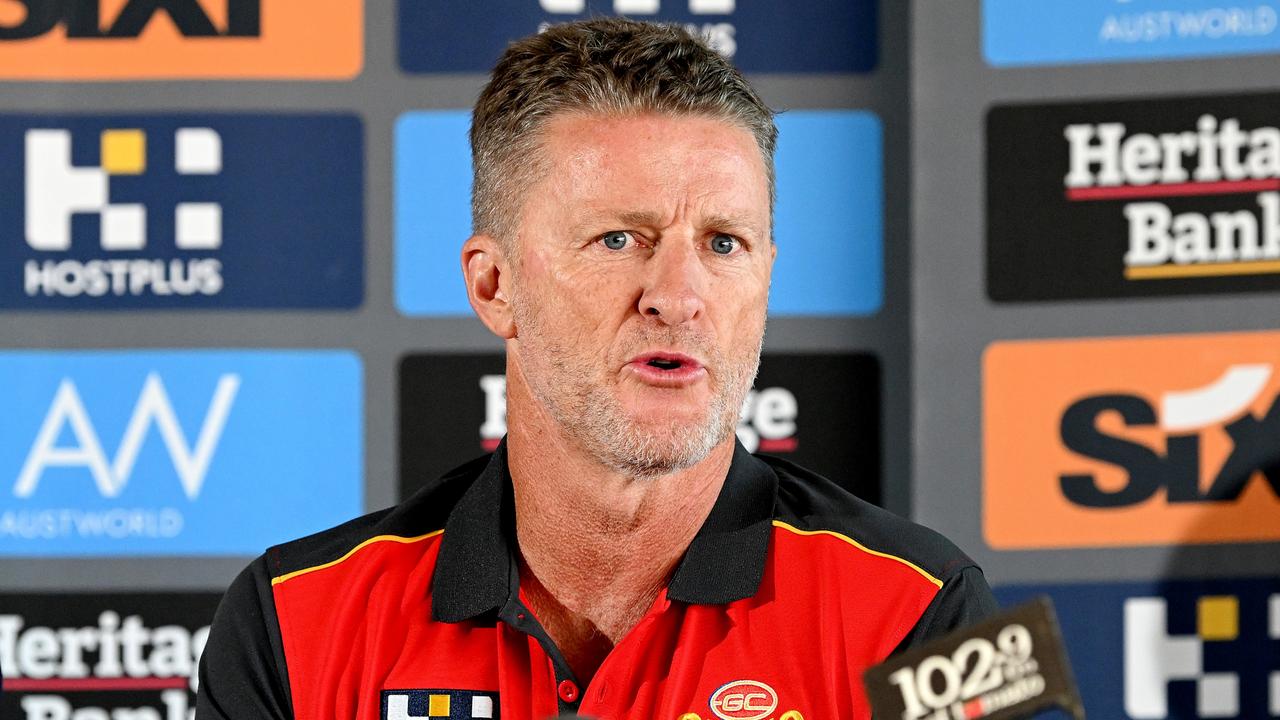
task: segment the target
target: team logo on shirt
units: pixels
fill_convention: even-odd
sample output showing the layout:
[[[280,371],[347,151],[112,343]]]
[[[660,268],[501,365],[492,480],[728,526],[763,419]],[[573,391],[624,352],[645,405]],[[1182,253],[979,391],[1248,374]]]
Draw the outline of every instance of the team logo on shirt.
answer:
[[[723,684],[712,693],[708,700],[708,705],[715,717],[721,720],[772,720],[779,701],[777,692],[767,684],[754,680],[735,680]],[[792,709],[777,716],[777,720],[804,720],[804,716],[797,710]],[[696,712],[688,712],[679,716],[676,720],[705,720]],[[712,720],[709,716],[706,720]]]
[[[439,689],[404,689],[400,690],[384,690],[381,694],[381,720],[496,720],[500,718],[497,692]]]

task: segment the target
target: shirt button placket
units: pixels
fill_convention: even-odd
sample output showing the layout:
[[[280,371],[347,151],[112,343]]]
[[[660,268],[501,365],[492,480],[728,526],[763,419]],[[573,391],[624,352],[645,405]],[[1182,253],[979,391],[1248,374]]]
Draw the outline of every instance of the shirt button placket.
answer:
[[[569,680],[563,680],[558,685],[557,689],[559,698],[566,703],[575,703],[579,697],[579,690],[576,684]]]

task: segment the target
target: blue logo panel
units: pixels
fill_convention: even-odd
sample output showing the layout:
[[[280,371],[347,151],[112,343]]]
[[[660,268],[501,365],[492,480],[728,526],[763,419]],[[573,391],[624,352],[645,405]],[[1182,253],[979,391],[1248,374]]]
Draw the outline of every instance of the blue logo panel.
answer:
[[[983,46],[986,59],[993,66],[1014,66],[1155,60],[1280,52],[1280,0],[1256,0],[1246,3],[1230,3],[1219,0],[983,0]]]
[[[997,587],[996,596],[1003,606],[1013,606],[1039,595],[1047,595],[1053,600],[1087,712],[1091,717],[1124,718],[1275,717],[1280,706],[1280,578],[1262,578],[1142,583],[1112,583]]]
[[[713,46],[747,73],[858,73],[872,71],[877,64],[878,0],[806,0],[802,2],[761,2],[741,0],[468,0],[464,2],[440,2],[436,0],[399,0],[399,59],[403,71],[419,73],[488,73],[509,42],[534,33],[550,24],[615,14],[637,19],[681,24],[707,37]]]
[[[882,132],[879,117],[864,111],[792,111],[778,117],[779,137],[776,159],[778,199],[775,215],[775,239],[779,248],[771,289],[770,312],[776,315],[865,315],[875,313],[883,302],[883,201]],[[470,233],[470,156],[467,141],[469,114],[465,111],[424,111],[402,115],[396,128],[396,302],[405,315],[471,315],[460,270],[460,247]]]
[[[0,115],[0,156],[13,161],[0,164],[0,309],[291,308],[353,308],[363,300],[363,131],[360,119],[349,115],[185,115]]]
[[[0,418],[0,556],[256,555],[268,546],[332,526],[360,514],[362,506],[362,372],[360,358],[347,351],[16,351],[0,353],[0,402],[7,410]]]

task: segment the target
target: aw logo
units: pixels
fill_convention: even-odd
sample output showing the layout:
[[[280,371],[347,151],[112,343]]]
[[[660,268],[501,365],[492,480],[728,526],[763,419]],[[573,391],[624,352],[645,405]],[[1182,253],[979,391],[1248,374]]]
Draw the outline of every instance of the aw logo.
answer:
[[[764,354],[754,387],[749,390],[741,408],[735,436],[747,451],[777,455],[825,475],[871,503],[880,499],[880,372],[877,358],[861,354]],[[400,360],[400,475],[402,498],[453,468],[494,449],[507,433],[507,415],[505,359],[502,355],[414,354]]]
[[[1139,584],[1121,583],[1006,587],[995,589],[1001,605],[1015,604],[1045,593],[1053,599],[1086,708],[1091,716],[1157,720],[1169,718],[1280,718],[1280,582],[1273,578]]]
[[[362,297],[362,132],[357,118],[339,116],[254,116],[66,117],[0,116],[0,144],[23,162],[0,168],[0,187],[9,189],[0,205],[0,275],[9,274],[13,282],[0,284],[0,306],[24,309],[192,307],[352,307]]]
[[[361,508],[361,373],[359,360],[349,353],[329,351],[284,352],[170,351],[45,353],[16,351],[0,354],[0,397],[10,410],[0,421],[0,556],[255,554],[271,544],[313,532],[357,515]]]
[[[1248,3],[1229,3],[1218,0],[1041,0],[1032,4],[1021,0],[983,0],[983,48],[987,61],[994,66],[1016,66],[1196,58],[1280,52],[1280,0],[1254,0]]]
[[[859,73],[873,71],[878,61],[878,0],[809,0],[787,3],[739,2],[735,0],[478,0],[448,3],[425,0],[399,0],[399,54],[402,70],[420,73],[447,73],[488,72],[509,42],[546,29],[550,24],[612,14],[666,23],[677,23],[706,38],[710,44],[746,73]]]
[[[988,543],[997,548],[1019,548],[1262,541],[1280,539],[1280,408],[1280,332],[994,343],[984,358],[984,527]]]
[[[363,0],[320,0],[304,3],[285,3],[260,0],[13,0],[0,5],[0,79],[27,80],[103,80],[220,78],[308,78],[349,79],[358,74],[363,62]]]
[[[775,158],[777,185],[774,237],[780,249],[773,270],[770,315],[830,316],[875,314],[884,302],[882,127],[878,116],[866,111],[795,111],[778,116],[779,139]],[[470,119],[466,111],[419,111],[403,114],[396,125],[395,196],[396,255],[395,288],[397,308],[405,315],[472,315],[457,258],[462,244],[471,233],[470,194],[472,171],[467,135]]]

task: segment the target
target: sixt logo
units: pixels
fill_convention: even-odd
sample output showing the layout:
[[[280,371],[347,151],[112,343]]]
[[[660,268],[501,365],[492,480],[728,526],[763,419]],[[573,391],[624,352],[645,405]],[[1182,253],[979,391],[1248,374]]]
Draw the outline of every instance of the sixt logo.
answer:
[[[788,453],[798,449],[797,425],[796,420],[799,410],[797,399],[790,390],[780,387],[770,387],[762,390],[752,388],[745,399],[740,413],[737,435],[739,440],[749,452]],[[481,447],[487,452],[493,452],[507,431],[506,416],[506,376],[499,374],[488,374],[480,376],[479,385],[484,397],[484,419],[479,429]]]
[[[984,358],[984,526],[989,542],[1000,548],[1103,546],[1135,544],[1280,540],[1280,527],[1273,521],[1280,509],[1280,350],[1280,333],[1228,334],[995,343]],[[1164,358],[1155,368],[1150,360]]]
[[[1267,638],[1260,637],[1260,622],[1245,623],[1245,637],[1241,636],[1240,599],[1234,595],[1202,596],[1196,600],[1196,631],[1194,635],[1169,634],[1168,601],[1160,597],[1139,597],[1126,600],[1124,604],[1124,702],[1126,712],[1136,720],[1170,718],[1169,684],[1176,681],[1190,681],[1195,685],[1196,718],[1241,717],[1241,679],[1239,671],[1206,671],[1206,658],[1214,651],[1209,648],[1217,644],[1234,656],[1249,655],[1238,646],[1261,645],[1264,649],[1268,641],[1280,640],[1280,594],[1272,594],[1268,600]],[[1271,669],[1266,683],[1271,717],[1280,715],[1280,669]]]
[[[100,133],[101,167],[77,167],[72,165],[72,133],[58,129],[32,129],[25,134],[25,234],[27,244],[37,252],[65,252],[72,247],[72,214],[91,213],[100,220],[100,246],[103,251],[139,251],[147,248],[147,207],[138,203],[110,203],[111,178],[143,175],[147,170],[147,133],[139,129],[110,129]],[[214,257],[169,260],[28,260],[24,266],[24,291],[28,296],[133,295],[215,295],[223,288],[220,261]],[[222,246],[221,205],[210,202],[178,202],[174,208],[175,244],[179,250],[201,251],[216,250]],[[221,136],[211,128],[179,128],[173,135],[175,170],[179,176],[218,175],[222,168]]]
[[[1126,202],[1121,210],[1128,227],[1128,249],[1124,256],[1125,277],[1130,280],[1155,280],[1173,278],[1280,273],[1280,163],[1280,129],[1272,125],[1243,130],[1239,119],[1203,114],[1192,129],[1154,134],[1134,132],[1120,122],[1072,124],[1065,128],[1070,168],[1064,179],[1067,201],[1125,200],[1143,198],[1143,202]],[[1195,211],[1174,213],[1167,204],[1152,198],[1209,196],[1255,194],[1255,209],[1244,208],[1208,213]]]
[[[0,4],[0,78],[22,80],[100,80],[220,78],[349,78],[358,73],[363,58],[363,0],[326,0],[320,3],[285,3],[256,0],[11,0]]]
[[[1095,474],[1063,474],[1060,479],[1063,494],[1072,502],[1085,507],[1121,507],[1145,502],[1162,489],[1169,503],[1225,502],[1237,500],[1253,477],[1268,484],[1280,498],[1280,467],[1276,462],[1276,441],[1280,434],[1280,403],[1272,391],[1270,407],[1260,417],[1248,412],[1266,389],[1275,369],[1270,365],[1231,365],[1216,381],[1199,388],[1163,392],[1159,399],[1159,413],[1145,398],[1127,394],[1103,394],[1080,399],[1065,410],[1060,424],[1062,444],[1080,455],[1123,468],[1128,481],[1117,487],[1105,487]],[[1202,491],[1202,434],[1217,428],[1230,438],[1231,451]],[[1101,416],[1113,413],[1119,416],[1125,428],[1158,427],[1163,434],[1164,452],[1099,428]]]
[[[163,11],[180,34],[187,37],[258,37],[261,33],[260,0],[225,0],[225,25],[220,29],[197,0],[130,0],[122,5],[113,18],[104,18],[101,9],[101,0],[15,0],[25,8],[20,22],[10,24],[0,15],[0,40],[26,40],[45,35],[61,24],[68,38],[137,38],[153,21],[154,17]]]

